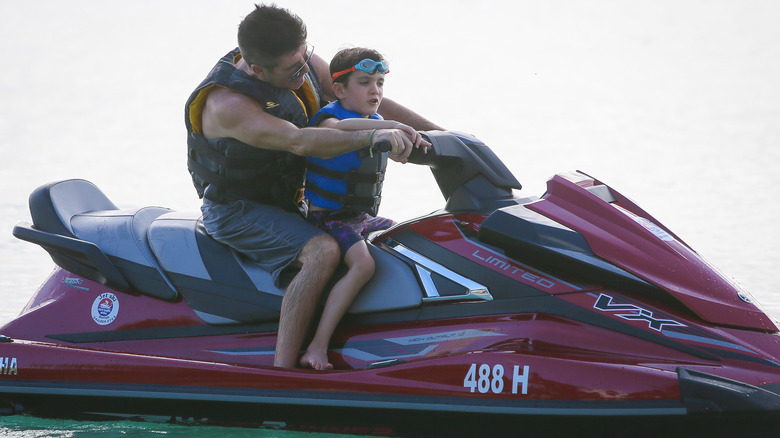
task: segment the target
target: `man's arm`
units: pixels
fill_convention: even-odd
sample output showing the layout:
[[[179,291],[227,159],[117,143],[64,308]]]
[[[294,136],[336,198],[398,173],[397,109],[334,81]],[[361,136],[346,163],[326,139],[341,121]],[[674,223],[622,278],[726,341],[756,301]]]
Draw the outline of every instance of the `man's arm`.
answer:
[[[315,53],[312,57],[310,61],[316,72],[318,77],[323,96],[327,101],[331,102],[337,99],[332,89],[332,79],[330,74],[328,62]]]
[[[328,158],[370,145],[371,131],[347,131],[323,128],[298,128],[291,123],[268,114],[256,100],[242,94],[223,88],[216,88],[209,93],[202,117],[204,136],[208,139],[231,137],[250,145],[261,148],[287,151],[297,155]],[[382,129],[375,132],[373,138],[374,143],[382,141],[389,141],[392,147],[391,154],[406,158],[412,149],[412,144],[405,132],[395,129]]]
[[[434,130],[444,130],[444,129],[420,115],[398,103],[388,98],[383,98],[379,108],[379,112],[383,118],[400,122],[410,126],[419,131]]]

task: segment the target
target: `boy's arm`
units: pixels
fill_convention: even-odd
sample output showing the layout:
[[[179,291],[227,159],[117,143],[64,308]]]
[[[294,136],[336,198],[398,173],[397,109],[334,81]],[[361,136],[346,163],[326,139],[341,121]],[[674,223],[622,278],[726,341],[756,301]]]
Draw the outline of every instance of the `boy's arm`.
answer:
[[[331,116],[330,118],[324,119],[318,126],[350,131],[377,129],[402,129],[402,127],[411,128],[393,120],[381,120],[361,118],[352,118],[340,120]]]
[[[412,143],[414,148],[422,147],[426,153],[430,143],[424,140],[420,134],[411,127],[399,122],[392,120],[381,120],[362,118],[352,118],[339,120],[333,117],[322,120],[318,126],[337,129],[347,131],[355,131],[383,129],[398,129],[404,132],[408,137]],[[406,157],[403,157],[395,161],[406,163]]]

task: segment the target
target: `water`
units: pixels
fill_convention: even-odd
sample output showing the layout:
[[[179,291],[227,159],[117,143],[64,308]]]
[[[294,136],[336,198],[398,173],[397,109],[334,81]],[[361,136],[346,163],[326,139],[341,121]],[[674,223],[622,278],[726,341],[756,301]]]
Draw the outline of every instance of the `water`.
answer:
[[[0,419],[0,436],[7,438],[69,438],[73,437],[84,438],[94,437],[105,438],[126,438],[155,436],[166,437],[218,437],[241,438],[335,438],[334,434],[315,433],[291,431],[261,430],[246,428],[211,426],[181,422],[175,423],[132,421],[112,421],[94,422],[54,419],[45,419],[19,415]]]
[[[780,229],[774,222],[780,210],[780,123],[780,3],[773,1],[666,0],[647,2],[550,0],[501,2],[397,1],[377,6],[354,0],[320,4],[301,0],[278,2],[302,15],[318,53],[327,60],[343,45],[372,46],[387,56],[393,69],[386,82],[386,94],[446,127],[475,134],[494,149],[524,185],[525,194],[542,194],[545,180],[558,171],[580,169],[608,183],[637,202],[745,288],[775,317],[780,316],[780,301],[775,273],[780,266]],[[185,170],[183,108],[187,96],[217,59],[235,45],[235,28],[253,2],[192,0],[113,2],[86,0],[29,2],[5,0],[0,1],[0,140],[0,261],[0,324],[12,319],[52,268],[52,262],[40,248],[14,239],[9,232],[17,220],[29,220],[26,197],[34,188],[48,181],[78,177],[97,183],[122,209],[155,204],[179,210],[196,210],[199,204]],[[93,423],[0,417],[0,435],[71,437],[145,434],[216,436],[295,436],[291,433],[157,424]],[[427,169],[392,164],[381,213],[398,220],[425,214],[444,205]]]

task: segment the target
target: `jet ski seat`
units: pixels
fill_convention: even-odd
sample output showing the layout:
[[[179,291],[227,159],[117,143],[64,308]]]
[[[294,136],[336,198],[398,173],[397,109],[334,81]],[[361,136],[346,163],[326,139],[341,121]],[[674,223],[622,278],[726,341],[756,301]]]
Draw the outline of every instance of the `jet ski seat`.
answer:
[[[201,319],[210,324],[231,324],[245,322],[260,322],[278,319],[283,291],[275,286],[269,274],[250,263],[245,262],[236,252],[216,241],[205,232],[198,212],[171,212],[158,218],[149,227],[149,240],[153,252],[185,300]]]
[[[14,236],[41,245],[59,266],[73,273],[103,284],[118,291],[134,292],[169,301],[184,299],[202,320],[210,324],[252,323],[278,320],[284,290],[274,285],[270,275],[248,259],[216,241],[205,232],[199,213],[176,212],[166,208],[150,207],[126,210],[120,209],[104,195],[97,186],[85,180],[75,179],[50,183],[35,190],[30,197],[30,207],[33,224],[19,223],[14,229]],[[421,306],[423,293],[413,269],[391,251],[368,246],[377,263],[377,269],[373,278],[363,289],[349,309],[348,313],[362,313],[413,308]]]
[[[171,212],[159,217],[152,223],[149,232],[149,240],[153,252],[183,297],[201,319],[210,324],[252,323],[278,320],[284,290],[275,285],[270,274],[237,252],[216,241],[205,232],[199,213]],[[348,310],[352,314],[420,307],[423,293],[414,273],[404,261],[370,244],[369,248],[376,261],[376,271],[371,281],[364,287]]]
[[[147,229],[154,219],[171,210],[159,207],[147,207],[131,210],[121,210],[103,194],[98,187],[86,180],[73,179],[50,183],[40,187],[31,194],[29,203],[34,226],[25,228],[18,226],[13,232],[23,234],[46,249],[58,265],[70,271],[118,290],[137,292],[157,298],[172,301],[178,299],[178,293],[167,278],[152,253],[147,240]]]

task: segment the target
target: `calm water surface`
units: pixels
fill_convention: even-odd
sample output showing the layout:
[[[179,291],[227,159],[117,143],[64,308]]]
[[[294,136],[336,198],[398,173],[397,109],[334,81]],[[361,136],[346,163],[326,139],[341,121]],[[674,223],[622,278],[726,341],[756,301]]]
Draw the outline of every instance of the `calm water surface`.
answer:
[[[278,1],[303,17],[317,52],[327,60],[343,46],[371,46],[385,54],[392,65],[385,93],[450,129],[472,133],[494,148],[523,184],[526,195],[543,193],[545,180],[558,171],[580,169],[606,182],[637,202],[746,289],[775,317],[780,316],[776,274],[780,264],[778,217],[780,213],[780,78],[780,3],[773,1],[681,1],[627,2],[616,0],[585,2],[570,0],[493,2],[395,1],[376,9],[356,0],[339,1],[339,11],[332,4],[302,1]],[[54,265],[42,249],[11,237],[14,222],[28,219],[27,196],[37,185],[64,178],[85,178],[97,184],[122,209],[156,204],[179,210],[195,210],[200,206],[185,169],[183,106],[188,95],[219,57],[235,46],[236,25],[252,7],[252,2],[191,0],[115,2],[87,0],[29,2],[8,0],[0,2],[0,177],[0,324],[14,318]],[[77,422],[0,417],[0,435],[70,437],[128,435],[269,436],[292,437],[292,433],[183,426]],[[397,165],[391,167],[381,214],[401,221],[442,207],[443,202],[428,169]],[[334,26],[340,10],[349,10],[349,25]]]

